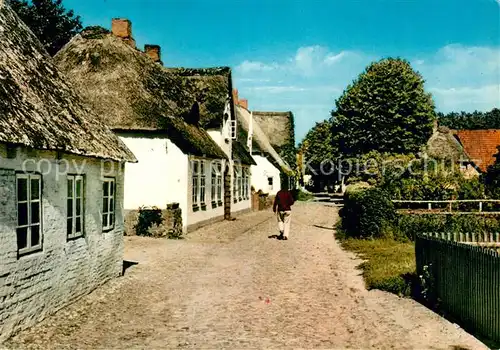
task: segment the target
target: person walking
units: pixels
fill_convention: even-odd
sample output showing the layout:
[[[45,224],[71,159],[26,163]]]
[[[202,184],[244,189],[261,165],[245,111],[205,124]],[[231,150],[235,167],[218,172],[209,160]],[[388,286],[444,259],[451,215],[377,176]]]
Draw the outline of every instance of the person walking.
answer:
[[[285,184],[283,189],[279,190],[275,197],[273,208],[273,212],[277,214],[278,223],[278,227],[280,232],[278,239],[288,240],[290,230],[291,214],[291,207],[294,203],[294,199],[292,193],[288,189],[288,188]]]

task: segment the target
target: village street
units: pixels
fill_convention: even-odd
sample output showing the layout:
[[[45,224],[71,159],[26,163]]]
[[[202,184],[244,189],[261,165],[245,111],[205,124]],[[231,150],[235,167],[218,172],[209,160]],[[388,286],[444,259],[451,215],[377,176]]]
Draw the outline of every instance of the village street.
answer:
[[[276,233],[276,222],[270,211],[247,214],[232,222],[222,222],[194,232],[184,241],[159,240],[126,236],[125,260],[139,262],[126,270],[125,276],[114,280],[33,328],[20,334],[5,344],[7,348],[40,349],[133,349],[137,348],[158,349],[186,348],[227,349],[258,348],[408,348],[445,349],[455,347],[475,349],[486,348],[465,332],[413,301],[378,291],[367,292],[356,268],[360,261],[341,249],[333,237],[332,227],[336,218],[336,209],[315,203],[299,203],[293,208],[292,231],[289,241],[279,241],[267,237]]]

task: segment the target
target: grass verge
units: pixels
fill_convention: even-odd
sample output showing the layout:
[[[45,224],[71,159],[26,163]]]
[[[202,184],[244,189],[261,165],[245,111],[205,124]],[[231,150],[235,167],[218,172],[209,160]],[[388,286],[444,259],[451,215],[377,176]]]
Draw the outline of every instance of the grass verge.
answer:
[[[357,253],[365,261],[360,265],[367,289],[378,289],[386,291],[402,296],[414,296],[416,284],[415,282],[416,273],[414,243],[408,242],[400,242],[392,240],[384,239],[365,240],[361,239],[346,239],[341,241],[342,246],[347,250]]]

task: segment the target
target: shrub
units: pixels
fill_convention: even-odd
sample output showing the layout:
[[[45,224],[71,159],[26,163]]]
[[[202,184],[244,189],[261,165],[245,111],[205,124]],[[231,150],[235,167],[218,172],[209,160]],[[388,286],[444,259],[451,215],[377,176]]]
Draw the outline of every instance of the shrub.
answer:
[[[313,199],[314,197],[313,195],[304,191],[300,189],[295,189],[291,191],[294,199],[296,201],[307,201]]]
[[[139,207],[139,215],[137,225],[135,226],[136,234],[142,236],[151,236],[150,228],[154,225],[159,226],[162,222],[162,216],[161,209],[154,207],[150,208],[144,207]]]
[[[416,233],[436,233],[467,234],[476,236],[497,232],[500,230],[500,225],[498,219],[494,217],[470,215],[422,215],[400,214],[396,224],[401,235],[413,241]]]
[[[393,204],[387,197],[384,192],[376,188],[361,188],[354,190],[346,191],[344,198],[344,206],[340,213],[342,220],[342,227],[347,237],[368,238],[376,238],[383,237],[385,230],[391,226],[391,222],[395,219],[395,212]]]

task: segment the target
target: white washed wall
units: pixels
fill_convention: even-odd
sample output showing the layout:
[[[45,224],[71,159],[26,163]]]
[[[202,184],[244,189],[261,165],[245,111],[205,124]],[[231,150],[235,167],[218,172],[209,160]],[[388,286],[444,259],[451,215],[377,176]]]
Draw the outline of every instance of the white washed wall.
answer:
[[[257,165],[251,167],[252,173],[252,177],[251,179],[252,185],[256,191],[262,190],[265,193],[269,193],[269,195],[275,195],[279,191],[281,187],[280,174],[280,170],[275,167],[267,158],[260,155],[253,155],[253,158],[257,164]],[[268,177],[273,177],[273,186],[272,191],[269,187],[268,182]]]
[[[188,211],[186,194],[188,190],[188,157],[174,144],[164,136],[154,136],[126,134],[118,134],[122,140],[138,159],[138,163],[127,164],[125,172],[125,201],[124,205],[126,210],[136,210],[141,206],[155,206],[164,210],[167,204],[177,202],[182,210],[184,228],[186,226]]]
[[[63,155],[61,161],[56,161],[56,152],[18,150],[15,159],[7,159],[6,145],[0,144],[0,341],[4,340],[13,333],[31,326],[80,297],[88,293],[109,279],[122,274],[123,239],[123,164],[112,162],[103,163],[95,159],[67,155]],[[24,162],[28,171],[37,171],[43,174],[42,183],[42,231],[43,247],[42,251],[19,257],[17,253],[16,227],[17,221],[16,190],[15,171],[21,171]],[[85,174],[84,237],[68,241],[66,236],[67,190],[67,172]],[[116,178],[116,211],[115,228],[107,233],[102,231],[102,173]]]

